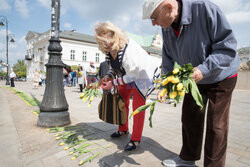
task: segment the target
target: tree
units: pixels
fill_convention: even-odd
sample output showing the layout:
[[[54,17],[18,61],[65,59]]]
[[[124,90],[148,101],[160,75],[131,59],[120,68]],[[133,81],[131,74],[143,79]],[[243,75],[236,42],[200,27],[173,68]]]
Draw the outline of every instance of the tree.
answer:
[[[18,77],[26,77],[26,67],[27,67],[24,61],[25,60],[18,60],[16,64],[14,64],[13,69],[15,73],[16,73]]]
[[[6,76],[6,72],[4,72],[0,71],[0,77],[5,77]]]
[[[76,65],[72,65],[71,68],[72,72],[73,70],[77,70],[78,68],[78,66]]]

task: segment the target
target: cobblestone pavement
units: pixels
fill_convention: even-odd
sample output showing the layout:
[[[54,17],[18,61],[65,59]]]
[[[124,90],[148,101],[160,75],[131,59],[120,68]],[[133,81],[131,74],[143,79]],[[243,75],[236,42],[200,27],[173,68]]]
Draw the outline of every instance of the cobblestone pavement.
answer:
[[[136,151],[130,152],[124,152],[123,149],[129,140],[130,135],[122,137],[116,140],[110,138],[110,134],[117,130],[117,126],[105,123],[98,119],[97,106],[100,99],[95,98],[90,108],[78,98],[80,94],[78,87],[65,87],[65,93],[69,107],[69,111],[72,125],[87,129],[91,134],[89,138],[94,145],[99,146],[110,144],[111,147],[104,149],[103,153],[92,161],[85,164],[82,166],[95,167],[121,167],[134,166],[153,167],[161,167],[161,160],[176,156],[179,152],[182,144],[181,137],[181,103],[176,107],[166,104],[157,104],[155,112],[153,116],[153,128],[150,128],[148,118],[150,113],[146,112],[145,122],[141,144]],[[81,156],[75,160],[71,160],[68,152],[63,149],[55,139],[54,135],[49,133],[44,129],[36,126],[38,117],[30,111],[34,110],[39,108],[37,107],[28,106],[22,99],[5,87],[5,82],[0,81],[0,144],[0,166],[13,167],[25,166],[32,167],[45,167],[49,166],[54,167],[61,166],[65,167],[72,166],[78,166],[79,161],[87,157]],[[234,90],[230,116],[229,144],[228,145],[226,167],[245,167],[250,166],[250,109],[250,91]],[[32,89],[32,82],[16,82],[16,89],[32,96],[41,101],[43,97],[44,90],[44,86],[41,86],[37,89]],[[195,164],[202,167],[203,158]],[[130,130],[132,130],[132,118],[129,122]],[[155,99],[154,93],[149,99]]]

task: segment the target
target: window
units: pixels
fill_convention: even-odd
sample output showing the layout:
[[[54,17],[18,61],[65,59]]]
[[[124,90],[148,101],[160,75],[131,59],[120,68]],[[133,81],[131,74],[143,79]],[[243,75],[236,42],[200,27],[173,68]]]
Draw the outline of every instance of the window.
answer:
[[[75,60],[75,50],[71,50],[70,55],[70,60]]]
[[[99,59],[100,53],[96,53],[96,59],[95,59],[97,63],[99,63]]]
[[[87,53],[88,52],[84,51],[82,53],[82,59],[83,61],[87,61]]]

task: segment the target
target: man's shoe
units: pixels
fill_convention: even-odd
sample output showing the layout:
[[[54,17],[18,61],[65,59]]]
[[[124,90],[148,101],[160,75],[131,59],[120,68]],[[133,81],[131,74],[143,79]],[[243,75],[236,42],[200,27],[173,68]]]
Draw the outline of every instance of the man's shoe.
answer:
[[[167,159],[162,161],[163,166],[172,167],[196,167],[195,162],[196,161],[189,161],[183,160],[178,156],[176,157],[171,159]]]

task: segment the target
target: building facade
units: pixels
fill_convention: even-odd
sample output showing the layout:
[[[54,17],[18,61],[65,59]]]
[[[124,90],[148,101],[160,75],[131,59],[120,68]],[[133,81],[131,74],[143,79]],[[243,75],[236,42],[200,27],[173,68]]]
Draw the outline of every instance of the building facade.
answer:
[[[60,34],[60,38],[62,49],[63,47],[62,54],[62,59],[63,63],[69,66],[76,65],[82,66],[86,69],[91,61],[95,63],[98,68],[101,62],[105,61],[105,56],[98,48],[98,46],[94,37],[89,35],[83,34],[73,31],[61,31]],[[50,31],[42,33],[32,32],[34,31],[29,31],[26,36],[27,48],[25,59],[27,63],[27,81],[32,81],[33,77],[36,70],[42,71],[46,71],[45,65],[48,61],[49,57],[47,47],[48,49],[50,36]],[[151,56],[155,56],[161,59],[161,53],[162,39],[159,34],[154,35],[145,37],[141,37],[135,34],[127,33],[128,36],[133,39],[143,47]]]
[[[7,72],[7,64],[3,62],[2,61],[1,59],[0,62],[0,72]]]

